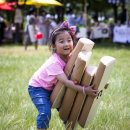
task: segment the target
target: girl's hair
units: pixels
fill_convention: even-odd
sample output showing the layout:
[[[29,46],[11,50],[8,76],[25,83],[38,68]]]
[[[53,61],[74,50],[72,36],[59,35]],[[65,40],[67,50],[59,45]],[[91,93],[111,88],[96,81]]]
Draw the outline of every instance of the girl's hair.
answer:
[[[59,27],[57,28],[53,31],[52,32],[50,36],[49,49],[53,51],[51,52],[55,52],[54,48],[56,39],[57,36],[65,31],[66,31],[71,35],[74,45],[76,44],[76,36],[74,35],[69,27]]]

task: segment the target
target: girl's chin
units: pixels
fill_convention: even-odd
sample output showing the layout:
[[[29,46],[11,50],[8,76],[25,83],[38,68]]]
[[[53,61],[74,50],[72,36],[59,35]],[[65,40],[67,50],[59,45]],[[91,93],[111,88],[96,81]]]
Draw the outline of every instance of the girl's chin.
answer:
[[[63,53],[68,55],[72,52],[70,50],[66,51]]]
[[[64,53],[65,56],[69,56],[70,55],[70,51],[69,53]]]

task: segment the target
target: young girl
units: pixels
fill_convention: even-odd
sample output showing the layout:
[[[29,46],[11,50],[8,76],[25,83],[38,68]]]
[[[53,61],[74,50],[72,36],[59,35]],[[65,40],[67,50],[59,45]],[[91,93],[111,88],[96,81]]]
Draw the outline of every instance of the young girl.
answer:
[[[50,38],[51,42],[50,43],[50,47],[53,51],[52,56],[36,71],[32,77],[29,82],[29,89],[28,87],[29,94],[32,100],[38,111],[37,122],[37,129],[40,130],[44,130],[48,128],[49,127],[49,123],[51,116],[51,109],[50,96],[52,91],[55,86],[56,82],[59,81],[63,83],[64,85],[68,87],[76,90],[81,92],[84,92],[89,95],[93,96],[97,96],[97,90],[93,90],[92,87],[93,86],[85,87],[84,86],[84,91],[83,91],[83,87],[79,85],[68,79],[64,72],[64,70],[65,66],[74,47],[75,35],[75,29],[70,27],[69,26],[67,22],[65,20],[62,25],[52,32]]]

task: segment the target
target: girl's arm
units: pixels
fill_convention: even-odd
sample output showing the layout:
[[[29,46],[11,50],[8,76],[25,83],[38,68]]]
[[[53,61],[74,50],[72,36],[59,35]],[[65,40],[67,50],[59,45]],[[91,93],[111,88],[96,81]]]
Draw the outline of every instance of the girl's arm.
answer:
[[[97,94],[98,90],[95,90],[91,88],[94,86],[89,86],[85,87],[77,84],[73,82],[75,82],[76,81],[69,80],[65,74],[63,73],[64,74],[60,74],[56,76],[58,80],[64,84],[66,86],[73,89],[83,93],[86,94],[93,96],[97,96]]]

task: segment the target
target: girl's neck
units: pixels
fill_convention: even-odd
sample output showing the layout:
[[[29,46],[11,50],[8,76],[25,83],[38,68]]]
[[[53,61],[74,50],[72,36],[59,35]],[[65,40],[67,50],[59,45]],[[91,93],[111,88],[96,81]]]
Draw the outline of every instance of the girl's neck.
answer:
[[[58,56],[66,63],[67,63],[69,59],[69,56]]]

